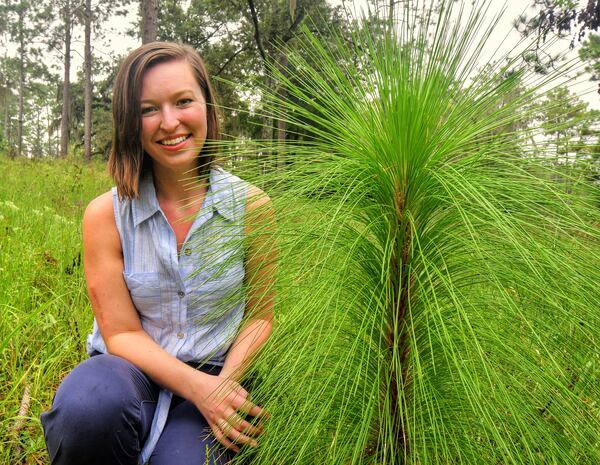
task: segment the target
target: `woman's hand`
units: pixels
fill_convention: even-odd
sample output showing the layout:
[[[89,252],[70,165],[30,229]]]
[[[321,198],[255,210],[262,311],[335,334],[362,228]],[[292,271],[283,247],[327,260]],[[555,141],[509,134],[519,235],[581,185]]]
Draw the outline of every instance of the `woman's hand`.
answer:
[[[248,400],[248,392],[236,382],[225,377],[205,374],[195,397],[194,403],[207,421],[218,441],[227,448],[236,452],[240,451],[238,445],[248,445],[255,448],[257,443],[254,438],[261,433],[262,427],[253,425],[244,419],[245,415],[260,417],[265,415],[264,410]]]

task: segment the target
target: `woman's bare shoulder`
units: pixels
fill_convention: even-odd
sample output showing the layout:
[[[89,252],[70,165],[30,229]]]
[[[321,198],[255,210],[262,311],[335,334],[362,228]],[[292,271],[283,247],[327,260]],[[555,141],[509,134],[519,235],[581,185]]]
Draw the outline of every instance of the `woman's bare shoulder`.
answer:
[[[84,213],[83,222],[84,242],[86,237],[93,238],[101,235],[107,238],[114,238],[114,234],[117,234],[116,225],[114,217],[113,202],[113,195],[110,190],[92,200],[88,205]],[[118,240],[118,236],[115,238]]]
[[[253,185],[249,185],[247,190],[246,213],[246,234],[251,237],[255,232],[260,231],[265,232],[270,230],[274,227],[275,219],[275,211],[270,197],[261,189]]]
[[[247,196],[247,202],[246,207],[248,212],[251,213],[257,211],[258,209],[265,210],[270,210],[272,207],[272,203],[270,198],[263,190],[258,187],[248,183]]]

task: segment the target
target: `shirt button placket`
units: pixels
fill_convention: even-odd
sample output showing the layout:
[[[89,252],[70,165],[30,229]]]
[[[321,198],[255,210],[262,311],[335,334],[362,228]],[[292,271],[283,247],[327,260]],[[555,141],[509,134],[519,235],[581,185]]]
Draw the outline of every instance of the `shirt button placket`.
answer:
[[[186,294],[182,284],[182,287],[176,292],[179,298],[178,325],[180,329],[176,334],[177,339],[183,342],[185,334],[181,329],[185,329],[184,327],[185,315],[184,317],[185,312],[184,307],[185,307],[185,303],[183,300]],[[177,348],[181,348],[180,343],[179,343]],[[183,316],[182,314],[183,311]]]
[[[179,298],[179,303],[178,308],[176,313],[179,327],[183,324],[184,324],[186,311],[185,310],[185,301],[183,300],[185,296],[185,292],[182,287],[177,293],[177,294]],[[181,333],[178,333],[177,336],[180,340],[182,338],[178,335]]]

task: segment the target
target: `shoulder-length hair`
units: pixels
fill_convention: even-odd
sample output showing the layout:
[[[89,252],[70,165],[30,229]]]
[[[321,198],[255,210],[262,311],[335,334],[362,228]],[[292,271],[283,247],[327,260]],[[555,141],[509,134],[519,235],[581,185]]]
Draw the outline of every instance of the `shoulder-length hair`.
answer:
[[[206,140],[199,154],[199,175],[207,175],[215,156],[216,146],[215,142],[219,140],[220,131],[216,97],[203,61],[195,50],[190,46],[177,43],[161,42],[151,42],[132,51],[125,59],[121,65],[114,82],[112,107],[113,111],[113,137],[108,163],[108,169],[115,182],[120,198],[137,198],[139,193],[139,182],[143,172],[150,169],[151,163],[141,144],[141,106],[140,102],[143,78],[146,72],[155,65],[171,61],[183,60],[189,64],[202,91],[206,102],[207,128]]]

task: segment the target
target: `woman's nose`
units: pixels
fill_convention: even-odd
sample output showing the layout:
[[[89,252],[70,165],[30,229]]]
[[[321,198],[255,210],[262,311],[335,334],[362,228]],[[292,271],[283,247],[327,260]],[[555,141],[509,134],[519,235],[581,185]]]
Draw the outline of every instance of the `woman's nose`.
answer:
[[[179,123],[176,110],[172,108],[164,108],[161,113],[161,121],[160,128],[167,132],[170,132],[176,129]]]

